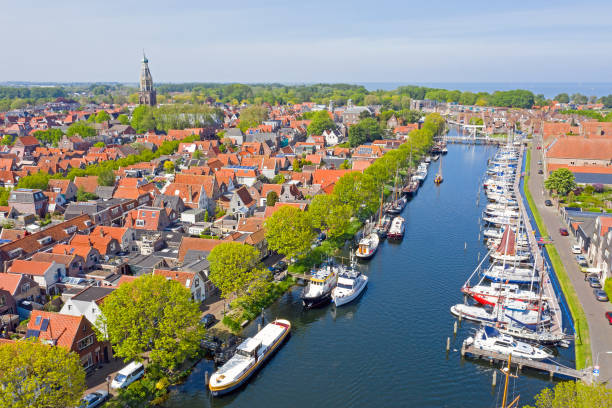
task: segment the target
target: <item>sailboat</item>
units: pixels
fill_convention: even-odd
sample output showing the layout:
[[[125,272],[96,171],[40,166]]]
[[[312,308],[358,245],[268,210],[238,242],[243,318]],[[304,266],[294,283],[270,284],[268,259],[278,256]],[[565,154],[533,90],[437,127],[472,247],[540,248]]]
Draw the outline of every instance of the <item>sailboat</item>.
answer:
[[[442,169],[442,159],[440,156],[440,165],[438,170],[438,174],[436,175],[434,179],[434,183],[437,185],[441,184],[443,182]]]
[[[392,221],[392,217],[388,215],[383,215],[383,209],[384,197],[382,189],[381,192],[381,199],[379,213],[379,218],[378,222],[375,227],[375,232],[382,238],[386,238],[387,234]]]

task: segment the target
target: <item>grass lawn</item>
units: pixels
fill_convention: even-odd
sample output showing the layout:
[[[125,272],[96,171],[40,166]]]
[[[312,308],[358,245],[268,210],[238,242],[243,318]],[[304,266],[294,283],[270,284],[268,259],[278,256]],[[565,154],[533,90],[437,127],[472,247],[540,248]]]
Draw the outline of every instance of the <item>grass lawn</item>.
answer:
[[[592,363],[592,357],[588,324],[584,311],[573,286],[565,269],[557,251],[553,244],[547,244],[546,247],[554,270],[563,292],[574,321],[576,331],[575,350],[576,368],[580,369],[584,368]],[[524,180],[524,192],[541,236],[548,236],[548,232],[538,211],[528,186],[529,177],[526,173]],[[526,165],[526,169],[530,169],[531,149],[527,150]]]

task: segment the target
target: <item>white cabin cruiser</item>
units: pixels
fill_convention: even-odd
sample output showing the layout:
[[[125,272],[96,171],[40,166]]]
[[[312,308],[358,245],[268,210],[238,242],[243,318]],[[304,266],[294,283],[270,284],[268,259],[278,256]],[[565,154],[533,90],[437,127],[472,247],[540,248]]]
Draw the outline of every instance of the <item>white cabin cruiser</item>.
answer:
[[[473,337],[469,337],[465,340],[465,344],[483,350],[519,357],[532,360],[541,360],[553,357],[553,355],[540,346],[535,346],[516,340],[511,336],[500,333],[496,328],[488,326],[483,326],[477,331]]]
[[[368,282],[368,277],[364,275],[359,271],[353,267],[346,268],[343,268],[338,277],[338,281],[337,285],[332,292],[332,302],[337,306],[341,306],[357,299],[366,287]]]
[[[492,264],[483,274],[484,277],[494,282],[516,284],[527,284],[539,282],[539,279],[533,270],[528,268],[522,268],[508,265]]]
[[[498,304],[491,308],[461,304],[457,304],[451,307],[451,313],[456,316],[461,315],[463,318],[483,323],[498,323],[505,327],[509,325],[524,327],[531,330],[536,330],[538,326],[549,325],[551,321],[550,315],[546,313],[541,313],[537,310],[529,309],[527,304],[520,302],[510,302],[506,305],[500,305]]]
[[[402,216],[398,216],[393,219],[387,235],[389,239],[402,239],[404,235],[405,227],[405,220]]]

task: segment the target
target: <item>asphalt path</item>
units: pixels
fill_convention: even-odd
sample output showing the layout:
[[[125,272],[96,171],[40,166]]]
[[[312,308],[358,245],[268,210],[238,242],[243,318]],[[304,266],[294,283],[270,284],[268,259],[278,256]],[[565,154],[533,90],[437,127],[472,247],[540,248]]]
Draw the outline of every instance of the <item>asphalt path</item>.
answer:
[[[530,169],[529,188],[541,216],[551,238],[558,252],[585,312],[589,328],[592,349],[593,365],[598,364],[600,368],[599,382],[607,382],[609,387],[612,386],[612,327],[604,316],[605,312],[612,311],[612,303],[596,301],[593,290],[585,280],[585,275],[580,269],[571,250],[571,246],[576,243],[569,227],[559,214],[555,201],[549,197],[543,186],[544,175],[538,174],[538,170],[544,168],[538,162],[543,161],[542,151],[532,147]],[[560,228],[567,228],[570,232],[570,236],[563,236],[559,233]],[[543,203],[547,199],[551,199],[555,205],[548,207]],[[540,145],[536,140],[535,146]]]

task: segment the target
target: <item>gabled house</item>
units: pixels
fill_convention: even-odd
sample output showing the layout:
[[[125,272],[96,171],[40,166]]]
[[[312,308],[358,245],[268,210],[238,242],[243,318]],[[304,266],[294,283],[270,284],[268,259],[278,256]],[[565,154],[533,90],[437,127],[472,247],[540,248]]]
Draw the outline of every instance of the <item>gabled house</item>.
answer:
[[[54,295],[60,293],[56,286],[67,274],[65,265],[54,262],[42,262],[23,260],[15,260],[9,268],[7,273],[24,275],[33,280],[39,285],[41,289],[45,291],[47,295]]]
[[[12,296],[17,303],[25,300],[38,302],[40,299],[41,291],[38,283],[26,275],[6,273],[0,273],[0,289],[5,290]]]
[[[35,189],[25,189],[21,188],[12,191],[9,196],[8,201],[9,206],[13,208],[22,214],[35,214],[43,218],[47,213],[49,200],[43,193],[41,190]]]
[[[102,315],[100,307],[102,300],[107,296],[113,292],[115,288],[96,286],[89,286],[67,300],[60,311],[61,314],[75,316],[83,316],[93,325],[105,333],[104,328],[97,319]]]
[[[83,367],[86,369],[103,362],[108,362],[112,356],[112,351],[108,342],[99,342],[92,325],[84,316],[74,316],[38,310],[33,310],[27,326],[26,338],[30,338],[37,339],[43,343],[53,346],[58,346],[78,354]]]
[[[94,269],[101,259],[101,256],[98,250],[92,247],[82,246],[77,245],[75,246],[67,244],[58,244],[53,247],[52,252],[53,254],[70,255],[77,255],[81,257],[84,261],[82,272],[83,273]]]
[[[144,206],[131,211],[126,215],[124,227],[136,229],[152,230],[162,231],[178,218],[177,214],[172,210],[167,208],[149,207]]]
[[[107,237],[111,237],[115,239],[118,243],[121,251],[127,251],[132,248],[135,237],[133,229],[121,227],[96,226],[90,235],[94,236]]]
[[[99,234],[90,233],[89,235],[75,235],[68,244],[74,247],[79,246],[89,248],[91,247],[97,249],[100,255],[113,255],[120,252],[121,248],[117,240],[109,234],[105,234],[101,229]]]
[[[247,217],[251,215],[257,204],[256,202],[249,193],[246,186],[242,186],[234,191],[231,196],[229,204],[229,210],[231,214],[235,214],[239,217]]]
[[[68,276],[77,277],[82,274],[85,262],[83,258],[77,254],[72,254],[68,255],[64,254],[57,254],[49,252],[40,252],[33,255],[31,259],[32,261],[43,262],[55,262],[64,265],[67,272]]]
[[[206,291],[205,284],[209,279],[201,272],[176,271],[172,270],[154,269],[153,275],[160,275],[168,279],[174,280],[178,282],[184,287],[190,291],[191,295],[191,299],[197,302],[201,302],[205,300],[207,294]]]
[[[48,191],[63,194],[67,200],[75,200],[78,190],[77,186],[70,180],[58,179],[50,179],[48,186]]]

